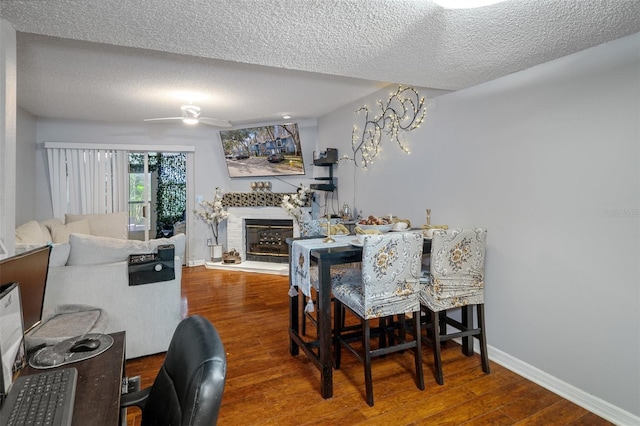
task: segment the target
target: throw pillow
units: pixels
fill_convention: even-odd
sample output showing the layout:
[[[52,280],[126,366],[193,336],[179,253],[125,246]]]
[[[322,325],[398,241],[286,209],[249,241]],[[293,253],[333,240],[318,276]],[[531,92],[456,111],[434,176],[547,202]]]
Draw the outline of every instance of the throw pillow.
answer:
[[[54,224],[58,224],[62,225],[63,223],[60,219],[56,218],[53,218],[42,221],[39,222],[39,223],[42,233],[45,238],[46,242],[52,242],[53,240],[51,233],[51,228]]]
[[[124,261],[128,261],[129,255],[151,253],[152,251],[148,243],[134,240],[125,240],[107,237],[77,234],[71,234],[69,240],[71,248],[67,265],[103,264]]]
[[[69,214],[65,214],[65,223],[72,223],[83,220],[88,220],[91,235],[123,239],[128,239],[128,230],[129,212],[116,212],[118,213],[98,214],[83,214],[85,215]]]
[[[85,219],[80,221],[74,222],[67,224],[57,224],[55,223],[51,224],[51,232],[54,243],[68,243],[70,235],[73,233],[86,234],[90,234],[89,222]]]
[[[68,260],[70,252],[70,243],[64,243],[62,244],[55,244],[52,246],[52,250],[50,255],[49,266],[54,266],[58,267],[65,266]]]
[[[30,244],[28,245],[46,244],[47,242],[41,230],[40,226],[37,221],[31,220],[15,229],[15,244]]]

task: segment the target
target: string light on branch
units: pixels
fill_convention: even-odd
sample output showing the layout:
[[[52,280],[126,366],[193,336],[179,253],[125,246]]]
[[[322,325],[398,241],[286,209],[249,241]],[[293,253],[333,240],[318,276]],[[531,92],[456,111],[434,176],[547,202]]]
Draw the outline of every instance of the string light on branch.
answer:
[[[362,165],[365,169],[379,153],[382,140],[385,135],[392,141],[396,142],[403,152],[410,154],[409,150],[401,140],[403,133],[417,129],[425,118],[426,110],[424,106],[425,98],[420,96],[414,88],[399,86],[396,92],[391,94],[386,103],[381,100],[375,102],[380,110],[379,114],[373,114],[367,105],[356,110],[356,114],[364,114],[364,125],[361,131],[355,124],[352,131],[352,148],[354,155],[353,160],[356,165]]]

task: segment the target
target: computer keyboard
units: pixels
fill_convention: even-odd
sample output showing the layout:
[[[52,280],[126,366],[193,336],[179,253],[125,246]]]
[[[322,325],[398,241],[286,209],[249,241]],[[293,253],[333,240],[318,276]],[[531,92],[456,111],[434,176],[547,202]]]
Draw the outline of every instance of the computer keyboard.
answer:
[[[19,425],[67,426],[71,425],[78,373],[76,368],[64,368],[41,372],[33,375],[21,376],[14,382],[0,410],[0,424],[8,426]]]

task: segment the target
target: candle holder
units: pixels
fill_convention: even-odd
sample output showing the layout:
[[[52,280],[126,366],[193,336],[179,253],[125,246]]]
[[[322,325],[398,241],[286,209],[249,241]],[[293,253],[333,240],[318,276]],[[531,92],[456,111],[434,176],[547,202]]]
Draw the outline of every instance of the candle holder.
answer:
[[[335,239],[332,238],[331,233],[331,222],[330,215],[327,215],[327,237],[324,239],[323,240],[324,243],[330,243],[335,242]]]

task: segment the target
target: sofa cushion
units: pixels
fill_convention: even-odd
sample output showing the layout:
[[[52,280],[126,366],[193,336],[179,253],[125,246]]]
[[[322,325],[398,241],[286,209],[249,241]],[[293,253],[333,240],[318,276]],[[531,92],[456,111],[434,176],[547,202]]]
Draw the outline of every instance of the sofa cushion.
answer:
[[[51,223],[51,232],[52,238],[54,243],[68,243],[70,234],[74,233],[83,234],[90,234],[90,229],[88,220],[84,219],[79,221],[66,224],[61,224]]]
[[[35,220],[31,220],[20,226],[16,228],[15,233],[15,244],[21,244],[19,245],[27,244],[29,245],[46,244],[48,240],[44,236],[41,230],[39,223]]]
[[[182,234],[170,238],[153,240],[146,242],[134,240],[123,240],[114,238],[77,234],[70,234],[70,244],[71,248],[67,265],[77,265],[100,264],[110,263],[128,260],[130,254],[141,254],[157,252],[157,246],[163,244],[174,244],[175,248],[175,255],[182,257],[184,254],[186,236]]]
[[[62,220],[61,220],[57,218],[52,218],[43,221],[39,221],[39,224],[44,237],[47,242],[53,242],[53,240],[51,232],[51,227],[54,225],[61,225],[63,224]]]
[[[150,253],[147,242],[132,240],[126,240],[114,238],[79,234],[71,234],[69,240],[71,247],[70,254],[66,265],[105,264],[127,260],[130,254]]]
[[[58,267],[66,265],[70,252],[70,243],[63,243],[61,244],[54,244],[51,251],[49,263],[49,266],[56,266]]]
[[[72,223],[83,220],[88,220],[91,235],[123,239],[128,239],[128,224],[129,216],[128,212],[116,212],[118,213],[98,214],[86,214],[82,215],[76,214],[65,214],[65,223]]]

